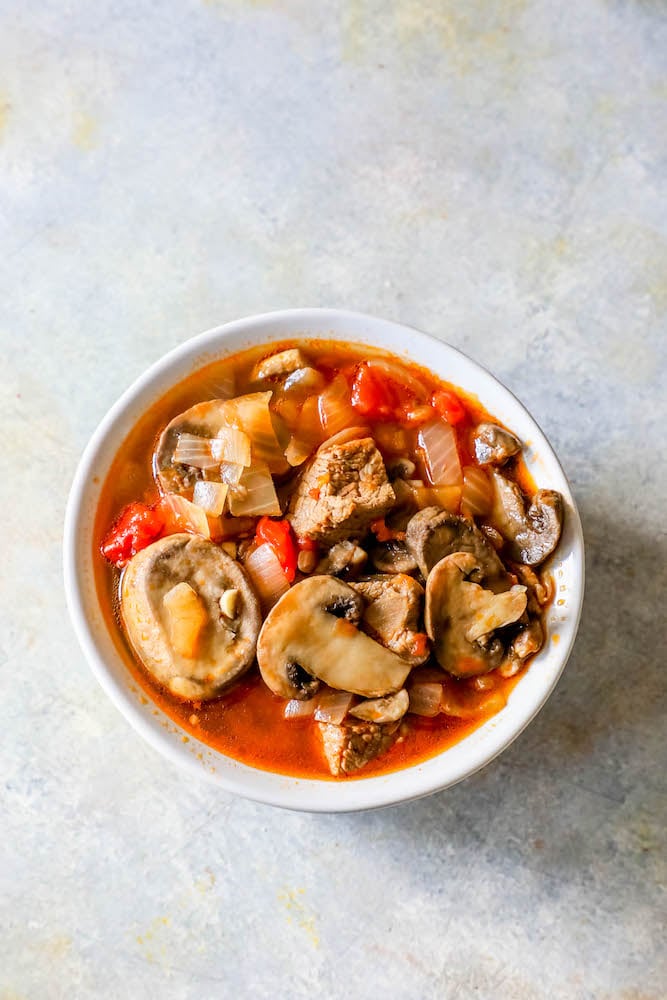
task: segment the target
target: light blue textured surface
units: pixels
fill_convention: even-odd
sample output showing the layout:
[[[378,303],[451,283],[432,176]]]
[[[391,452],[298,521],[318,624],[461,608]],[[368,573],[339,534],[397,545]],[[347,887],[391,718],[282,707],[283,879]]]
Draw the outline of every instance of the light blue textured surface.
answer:
[[[0,2],[0,158],[3,556],[0,647],[0,998],[63,998],[340,997],[646,1000],[665,996],[665,674],[665,447],[667,364],[667,9],[659,0],[493,0],[289,2]],[[131,731],[94,682],[68,626],[61,587],[60,536],[66,494],[80,450],[108,406],[149,363],[190,334],[240,315],[293,305],[340,305],[401,319],[448,340],[488,366],[526,402],[555,445],[580,502],[588,548],[588,590],[579,642],[558,690],[531,728],[498,760],[466,783],[431,799],[373,814],[333,817],[284,814],[185,781]]]

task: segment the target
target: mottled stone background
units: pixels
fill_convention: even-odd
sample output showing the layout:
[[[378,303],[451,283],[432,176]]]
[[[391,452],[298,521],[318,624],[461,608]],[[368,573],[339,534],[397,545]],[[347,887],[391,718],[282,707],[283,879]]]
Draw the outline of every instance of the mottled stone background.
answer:
[[[222,0],[152,3],[147,0],[0,0],[0,104],[2,539],[0,662],[0,997],[4,1000],[65,998],[340,997],[647,1000],[666,996],[665,925],[665,478],[667,254],[667,5],[661,0],[344,0]],[[61,582],[60,540],[65,500],[78,455],[109,404],[150,362],[194,332],[248,313],[295,305],[340,305],[404,320],[448,340],[491,368],[526,402],[557,448],[580,503],[587,542],[588,588],[580,639],[556,694],[529,730],[487,770],[446,793],[397,809],[340,817],[293,815],[232,798],[208,785],[187,781],[139,739],[103,695],[83,660],[67,620]]]

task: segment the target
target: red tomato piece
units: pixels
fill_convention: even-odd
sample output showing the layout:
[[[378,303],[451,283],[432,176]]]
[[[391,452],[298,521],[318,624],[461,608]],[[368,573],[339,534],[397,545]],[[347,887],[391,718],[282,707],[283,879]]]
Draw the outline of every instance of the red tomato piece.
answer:
[[[437,390],[433,392],[431,399],[431,405],[441,417],[443,417],[451,425],[455,425],[464,420],[467,414],[464,406],[456,394],[447,390]]]
[[[121,569],[136,554],[158,538],[164,527],[164,516],[156,506],[149,506],[141,502],[133,502],[125,507],[104,537],[101,547],[102,554],[109,561]]]
[[[415,402],[415,392],[410,388],[370,367],[365,361],[356,367],[351,389],[351,404],[359,413],[376,421],[403,421],[407,412],[414,408]]]
[[[257,539],[270,545],[279,561],[287,579],[291,584],[295,577],[298,557],[297,548],[291,526],[287,520],[274,520],[264,515],[258,522],[256,532]]]

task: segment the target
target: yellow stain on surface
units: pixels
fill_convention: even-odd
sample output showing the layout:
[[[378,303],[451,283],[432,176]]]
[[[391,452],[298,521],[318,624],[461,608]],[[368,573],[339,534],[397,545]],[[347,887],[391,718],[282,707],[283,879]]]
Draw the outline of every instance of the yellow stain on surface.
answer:
[[[317,932],[315,915],[308,910],[304,903],[305,889],[290,889],[286,888],[278,893],[278,899],[283,905],[287,911],[289,924],[298,926],[307,936],[314,948],[319,948],[320,940]]]
[[[0,137],[1,137],[7,125],[9,117],[11,106],[9,101],[4,94],[0,91]]]
[[[137,943],[142,947],[144,958],[149,962],[153,963],[158,961],[167,957],[167,942],[165,932],[165,928],[169,927],[172,919],[168,916],[159,916],[154,918],[143,933],[136,936]]]
[[[84,151],[89,151],[95,148],[97,144],[98,125],[94,117],[86,112],[77,111],[74,115],[72,129],[72,140],[75,146]]]

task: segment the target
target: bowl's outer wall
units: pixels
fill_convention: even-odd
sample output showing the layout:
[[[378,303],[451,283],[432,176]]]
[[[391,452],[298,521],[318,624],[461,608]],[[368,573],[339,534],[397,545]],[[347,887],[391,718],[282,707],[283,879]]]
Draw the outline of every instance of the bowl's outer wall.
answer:
[[[539,711],[556,684],[574,643],[582,606],[584,582],[584,551],[580,519],[565,474],[542,432],[520,402],[486,370],[450,346],[414,329],[370,316],[338,310],[298,309],[251,317],[218,327],[187,341],[158,361],[125,392],[98,426],[82,456],[72,486],[66,514],[64,538],[65,587],[70,614],[83,651],[104,690],[137,731],[170,760],[236,794],[283,807],[313,811],[345,811],[373,808],[415,798],[447,787],[475,772],[508,746]],[[288,339],[320,338],[376,345],[432,369],[440,377],[477,396],[485,408],[522,438],[527,465],[540,487],[556,489],[564,496],[566,511],[563,537],[551,567],[558,590],[548,616],[549,641],[512,692],[507,707],[468,737],[435,758],[391,774],[344,782],[299,779],[254,769],[229,758],[192,738],[183,744],[181,730],[152,703],[144,704],[110,637],[98,601],[93,574],[93,534],[96,508],[106,475],[120,445],[144,411],[175,384],[204,365],[253,345]]]

